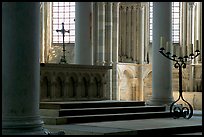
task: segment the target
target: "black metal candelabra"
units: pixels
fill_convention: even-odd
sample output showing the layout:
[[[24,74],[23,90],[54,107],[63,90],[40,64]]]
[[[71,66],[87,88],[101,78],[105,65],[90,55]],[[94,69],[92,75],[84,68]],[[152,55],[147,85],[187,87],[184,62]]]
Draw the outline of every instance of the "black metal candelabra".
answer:
[[[161,47],[159,51],[162,55],[171,60],[175,62],[174,67],[179,69],[179,95],[178,99],[173,102],[170,107],[170,112],[173,117],[174,118],[185,117],[183,118],[190,119],[192,117],[193,113],[193,108],[190,103],[186,101],[183,97],[182,92],[183,92],[182,87],[182,68],[186,68],[186,63],[189,62],[194,59],[199,55],[200,55],[200,51],[199,50],[195,50],[195,53],[191,53],[182,57],[183,56],[178,56],[173,54],[169,51],[166,51],[166,49],[162,47]],[[186,106],[184,107],[181,105],[176,105],[176,103],[181,99],[187,104],[187,108]]]

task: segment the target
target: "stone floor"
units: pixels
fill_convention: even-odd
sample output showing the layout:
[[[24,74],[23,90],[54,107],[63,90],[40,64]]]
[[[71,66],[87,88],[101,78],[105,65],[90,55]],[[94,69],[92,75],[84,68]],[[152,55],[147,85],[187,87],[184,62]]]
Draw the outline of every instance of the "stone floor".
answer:
[[[117,121],[101,122],[76,124],[58,125],[44,125],[44,129],[45,128],[52,132],[57,132],[61,130],[65,131],[65,135],[136,135],[141,130],[146,130],[158,128],[170,128],[190,126],[197,125],[202,125],[202,111],[194,111],[194,114],[192,118],[188,119],[181,118],[177,119],[169,118],[146,119],[140,120],[133,120]],[[202,132],[198,132],[194,133],[189,133],[179,134],[182,135],[202,135]]]

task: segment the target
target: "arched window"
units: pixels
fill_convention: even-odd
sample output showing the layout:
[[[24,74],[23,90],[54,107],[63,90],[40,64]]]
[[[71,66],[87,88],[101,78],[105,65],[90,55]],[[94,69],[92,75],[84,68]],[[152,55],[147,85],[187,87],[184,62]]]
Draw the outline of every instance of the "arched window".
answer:
[[[68,34],[66,31],[64,42],[67,43],[75,43],[75,2],[52,2],[52,43],[63,43],[63,37],[61,32],[57,32],[56,30],[61,30],[62,28],[62,23],[64,23],[64,29],[70,31]]]
[[[180,2],[172,2],[172,42],[175,43],[179,43],[180,39],[180,10],[181,6]],[[153,17],[153,2],[149,2],[149,15],[150,19],[149,17],[150,21],[149,20],[150,24],[149,22],[150,31],[149,31],[150,33],[150,42],[152,42],[152,27],[153,19],[152,21]]]

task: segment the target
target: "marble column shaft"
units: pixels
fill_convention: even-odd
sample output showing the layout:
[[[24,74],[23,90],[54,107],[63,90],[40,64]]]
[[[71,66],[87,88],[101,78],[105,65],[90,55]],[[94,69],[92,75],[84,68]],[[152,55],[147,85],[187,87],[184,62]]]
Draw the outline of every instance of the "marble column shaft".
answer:
[[[112,37],[113,37],[112,44],[113,51],[112,56],[113,63],[112,67],[113,65],[112,72],[112,92],[110,94],[113,96],[110,96],[110,100],[117,100],[119,99],[118,92],[118,69],[117,71],[118,58],[119,54],[120,56],[119,51],[119,13],[120,15],[119,10],[120,12],[119,7],[119,2],[115,2],[114,1],[112,10],[113,12],[113,29],[112,34],[113,32]]]
[[[104,65],[105,63],[105,2],[98,2],[98,42],[99,54],[98,52],[99,56],[99,63],[100,65]]]
[[[131,58],[131,42],[132,44],[131,40],[132,30],[131,22],[132,18],[131,20],[131,14],[132,10],[131,6],[127,6],[127,15],[126,19],[127,25],[127,33],[126,37],[127,35],[126,48],[127,49],[126,52],[127,58]]]
[[[152,46],[153,44],[152,53],[153,57],[152,68],[152,97],[150,101],[151,106],[152,105],[169,105],[173,102],[172,85],[172,64],[171,60],[168,59],[163,56],[159,53],[160,43],[160,38],[161,36],[165,37],[166,40],[170,42],[172,41],[171,36],[171,24],[172,20],[171,15],[171,9],[172,5],[171,2],[154,2],[153,5],[153,41]]]
[[[108,2],[107,1],[106,6],[105,18],[106,16],[105,24],[106,22],[105,27],[105,37],[106,45],[105,43],[106,48],[106,52],[105,57],[106,55],[106,61],[107,65],[112,65],[112,35],[113,27],[112,22],[113,24],[112,19],[112,2]]]
[[[93,58],[92,53],[91,36],[91,17],[92,19],[91,10],[91,2],[76,2],[75,22],[75,63],[78,64],[91,65],[93,64],[92,59]]]
[[[121,48],[122,46],[122,56],[125,56],[126,54],[126,32],[127,34],[126,25],[127,27],[126,22],[126,18],[127,12],[126,14],[127,10],[126,12],[126,6],[122,6],[122,10],[121,8],[122,12],[122,17],[120,18],[122,18],[121,22],[123,22],[122,25],[121,32],[120,30],[122,42],[121,44],[122,44]]]
[[[132,23],[133,27],[132,25],[133,29],[132,27],[133,30],[132,35],[133,49],[132,51],[134,52],[132,54],[134,63],[138,62],[137,61],[137,54],[136,39],[136,34],[137,36],[136,31],[136,26],[137,28],[136,23],[136,19],[137,21],[136,16],[136,7],[134,4],[132,11]]]
[[[94,64],[97,65],[99,64],[99,52],[98,37],[98,15],[99,17],[98,8],[98,4],[97,2],[93,2],[93,43],[94,57]]]
[[[29,135],[40,134],[44,134],[42,126],[43,122],[40,118],[39,110],[40,88],[40,23],[40,2],[3,2],[2,5],[2,134]]]

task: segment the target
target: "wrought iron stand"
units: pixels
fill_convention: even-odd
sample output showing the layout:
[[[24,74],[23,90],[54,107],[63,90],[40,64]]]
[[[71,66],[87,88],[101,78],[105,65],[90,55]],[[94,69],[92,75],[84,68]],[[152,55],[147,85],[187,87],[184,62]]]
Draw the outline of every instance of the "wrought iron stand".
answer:
[[[190,119],[192,117],[193,113],[193,108],[190,103],[188,103],[183,97],[182,92],[182,68],[186,68],[186,63],[196,58],[200,53],[200,51],[198,50],[195,51],[195,55],[194,53],[191,53],[189,56],[179,57],[175,55],[171,56],[171,53],[169,52],[164,53],[165,50],[162,46],[159,51],[162,55],[169,59],[173,61],[175,61],[174,67],[179,69],[179,95],[178,99],[171,104],[170,108],[170,112],[174,118],[185,117],[183,118]],[[184,107],[176,105],[176,101],[177,102],[181,99],[186,103],[188,107]]]

